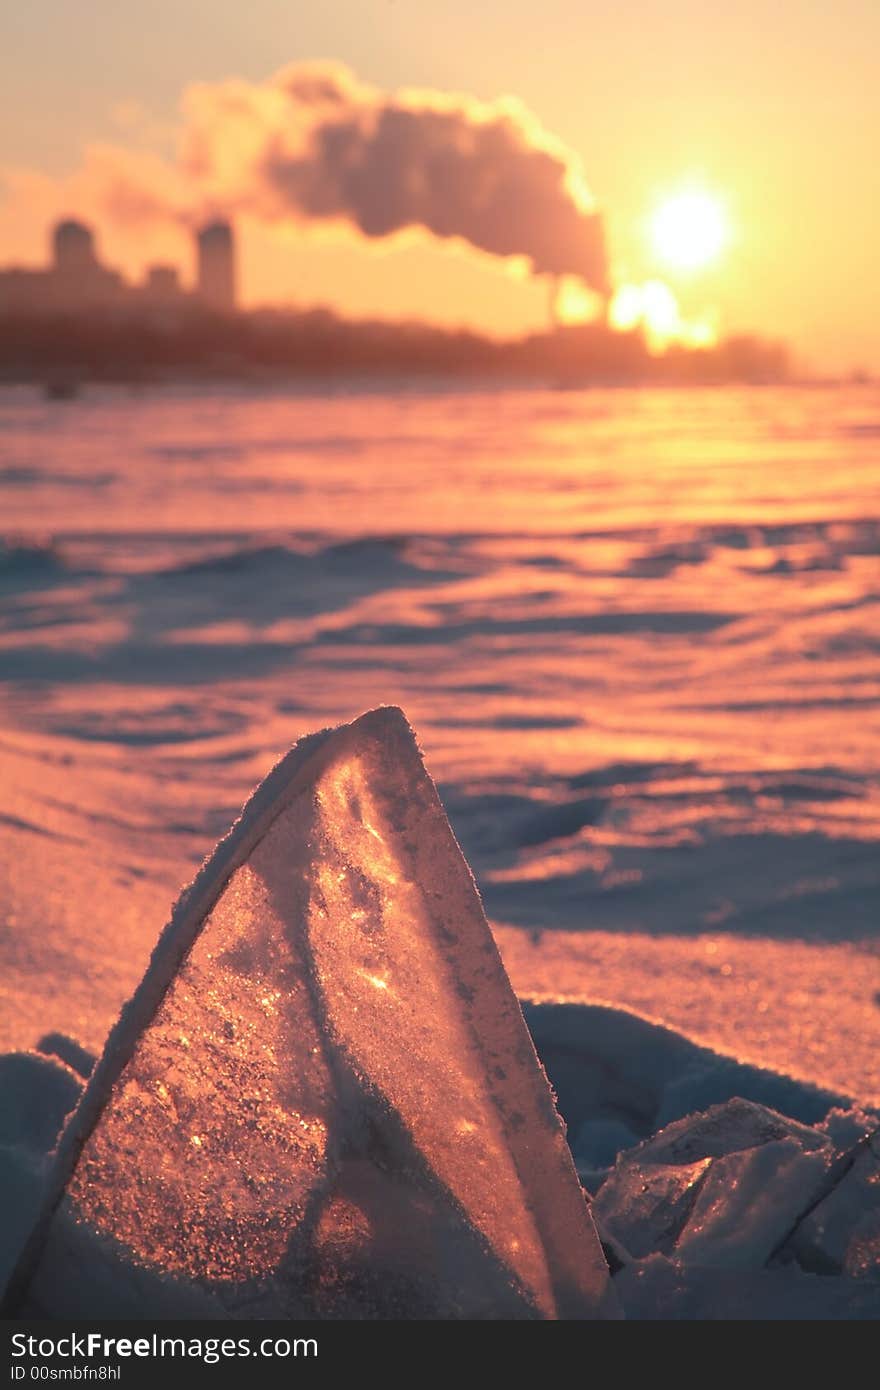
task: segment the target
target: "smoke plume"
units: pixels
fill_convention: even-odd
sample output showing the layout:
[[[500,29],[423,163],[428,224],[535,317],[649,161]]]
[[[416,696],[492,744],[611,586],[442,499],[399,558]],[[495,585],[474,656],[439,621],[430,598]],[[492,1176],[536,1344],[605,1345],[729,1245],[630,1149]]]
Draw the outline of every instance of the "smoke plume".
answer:
[[[309,63],[290,66],[262,85],[235,80],[191,87],[184,96],[184,132],[177,175],[199,194],[191,216],[249,214],[267,222],[340,223],[369,238],[383,238],[405,229],[421,229],[438,238],[459,238],[496,257],[524,257],[534,274],[575,275],[603,293],[608,287],[602,223],[573,152],[545,131],[525,106],[511,98],[490,103],[432,91],[405,91],[389,94],[360,82],[342,65]],[[156,189],[139,199],[129,180],[124,199],[130,205],[148,207]],[[168,211],[180,216],[179,201]]]

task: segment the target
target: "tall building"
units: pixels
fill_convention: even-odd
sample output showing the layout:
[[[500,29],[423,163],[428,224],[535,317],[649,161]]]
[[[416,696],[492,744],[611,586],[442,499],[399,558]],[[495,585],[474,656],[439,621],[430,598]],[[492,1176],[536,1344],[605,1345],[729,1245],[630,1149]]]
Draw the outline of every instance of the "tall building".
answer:
[[[232,313],[236,307],[235,252],[233,231],[229,222],[218,220],[205,225],[197,231],[197,294],[206,305],[219,312]]]
[[[87,225],[75,220],[63,220],[54,225],[52,232],[53,269],[63,274],[75,274],[90,270],[97,265],[93,233]]]
[[[92,230],[86,223],[66,218],[52,228],[52,263],[46,276],[41,296],[47,309],[56,312],[77,312],[87,310],[115,310],[121,307],[125,298],[125,286],[120,275],[102,264],[98,257]]]

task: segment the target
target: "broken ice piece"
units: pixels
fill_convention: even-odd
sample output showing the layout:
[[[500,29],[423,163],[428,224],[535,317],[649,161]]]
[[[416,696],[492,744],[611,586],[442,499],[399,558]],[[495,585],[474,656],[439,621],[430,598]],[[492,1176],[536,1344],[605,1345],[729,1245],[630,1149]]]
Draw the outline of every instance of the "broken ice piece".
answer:
[[[827,1197],[810,1211],[793,1234],[790,1247],[802,1268],[824,1274],[843,1272],[852,1276],[880,1279],[880,1132],[876,1132],[861,1143],[849,1168]]]
[[[790,1137],[805,1151],[830,1147],[827,1136],[813,1128],[793,1120],[755,1102],[734,1097],[726,1103],[713,1106],[704,1112],[686,1117],[668,1125],[633,1151],[642,1163],[688,1163],[707,1157],[719,1157]]]
[[[600,1189],[592,1204],[595,1220],[621,1243],[633,1257],[640,1258],[656,1251],[667,1253],[672,1249],[694,1203],[712,1159],[704,1158],[692,1164],[676,1165],[644,1165],[624,1157],[618,1163]]]
[[[676,1257],[683,1263],[719,1268],[758,1270],[765,1264],[819,1194],[833,1157],[830,1148],[805,1152],[796,1139],[789,1137],[713,1159],[676,1246]]]
[[[807,1275],[795,1267],[745,1272],[737,1269],[713,1269],[683,1265],[663,1255],[655,1255],[629,1265],[614,1279],[627,1318],[674,1320],[876,1320],[880,1315],[880,1287],[863,1281]]]
[[[384,707],[346,726],[305,739],[274,769],[176,907],[142,984],[120,1018],[60,1149],[53,1196],[17,1273],[14,1296],[53,1316],[376,1317],[589,1317],[615,1310],[608,1272],[547,1084],[499,958],[473,882],[402,712]]]
[[[711,1264],[753,1267],[756,1259],[763,1264],[819,1193],[835,1155],[826,1135],[759,1105],[737,1098],[672,1123],[647,1140],[620,1155],[593,1202],[595,1220],[637,1258],[676,1250],[681,1258]]]

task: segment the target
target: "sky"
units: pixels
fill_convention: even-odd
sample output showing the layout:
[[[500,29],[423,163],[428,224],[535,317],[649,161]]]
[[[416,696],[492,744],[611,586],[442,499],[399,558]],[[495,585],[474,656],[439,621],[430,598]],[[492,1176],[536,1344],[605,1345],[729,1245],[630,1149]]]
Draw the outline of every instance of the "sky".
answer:
[[[181,124],[181,100],[188,87],[236,78],[260,85],[286,65],[320,58],[346,64],[360,81],[388,92],[410,87],[465,94],[485,103],[513,95],[580,162],[587,184],[603,213],[612,272],[617,284],[665,278],[688,316],[710,320],[726,332],[752,331],[789,340],[803,361],[820,370],[880,369],[876,276],[880,228],[880,166],[875,149],[880,120],[880,6],[873,0],[745,0],[726,8],[703,0],[541,0],[443,0],[322,0],[322,5],[298,6],[279,0],[154,0],[148,8],[117,0],[30,0],[27,6],[8,7],[0,56],[0,161],[6,192],[0,203],[0,262],[37,263],[45,256],[47,223],[61,212],[96,216],[79,173],[91,148],[105,146],[171,159]],[[244,302],[327,303],[349,314],[419,317],[507,334],[547,324],[549,290],[545,278],[513,275],[505,261],[457,241],[418,236],[373,239],[283,218],[271,223],[245,215],[239,223]],[[660,264],[648,230],[653,213],[678,190],[707,189],[723,208],[729,236],[717,260],[701,269],[675,270]],[[191,241],[181,226],[135,228],[100,218],[100,254],[132,275],[157,258],[174,260],[191,276]]]

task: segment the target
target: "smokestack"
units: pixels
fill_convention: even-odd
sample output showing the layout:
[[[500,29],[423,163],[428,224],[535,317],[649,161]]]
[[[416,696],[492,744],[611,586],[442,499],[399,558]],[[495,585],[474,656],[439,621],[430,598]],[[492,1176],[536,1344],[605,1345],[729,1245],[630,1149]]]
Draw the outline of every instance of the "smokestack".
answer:
[[[197,292],[201,300],[210,308],[220,313],[233,313],[236,306],[235,252],[233,230],[228,221],[217,220],[203,226],[196,232],[197,254]]]

